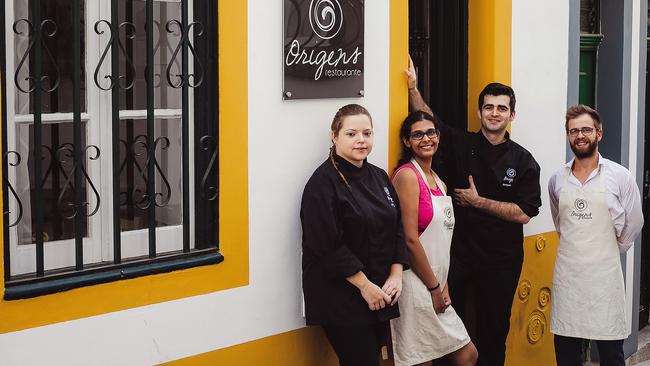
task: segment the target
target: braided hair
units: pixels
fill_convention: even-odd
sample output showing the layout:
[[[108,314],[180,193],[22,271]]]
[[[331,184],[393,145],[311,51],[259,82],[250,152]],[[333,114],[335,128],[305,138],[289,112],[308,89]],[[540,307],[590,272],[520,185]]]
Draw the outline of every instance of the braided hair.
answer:
[[[335,137],[337,136],[343,126],[343,122],[346,117],[351,116],[359,115],[363,115],[367,116],[370,120],[372,127],[372,118],[370,114],[367,109],[360,105],[356,104],[349,104],[340,108],[335,115],[331,124],[331,130]],[[331,163],[346,186],[350,188],[348,181],[340,170],[338,164],[334,158],[336,148],[334,144],[330,148],[329,155],[329,159]]]
[[[435,128],[439,128],[441,123],[439,119],[436,115],[432,115],[426,112],[422,111],[417,111],[411,113],[406,117],[401,126],[400,131],[400,140],[402,143],[402,154],[399,160],[396,169],[400,166],[409,162],[413,158],[414,154],[412,148],[406,146],[403,140],[408,140],[410,137],[411,129],[412,125],[420,121],[427,120],[433,123]]]

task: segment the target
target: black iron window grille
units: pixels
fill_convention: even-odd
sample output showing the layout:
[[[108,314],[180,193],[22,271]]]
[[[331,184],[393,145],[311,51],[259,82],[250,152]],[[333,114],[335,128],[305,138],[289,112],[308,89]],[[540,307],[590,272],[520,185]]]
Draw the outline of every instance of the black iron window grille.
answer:
[[[218,85],[217,2],[212,0],[113,0],[106,2],[83,0],[8,0],[1,12],[3,24],[0,40],[2,46],[2,127],[5,299],[24,298],[81,286],[220,261],[224,258],[218,253]]]

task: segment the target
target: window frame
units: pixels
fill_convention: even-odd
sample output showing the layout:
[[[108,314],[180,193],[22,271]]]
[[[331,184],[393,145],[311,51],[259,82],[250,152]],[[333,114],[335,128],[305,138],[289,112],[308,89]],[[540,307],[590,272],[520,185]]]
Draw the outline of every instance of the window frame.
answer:
[[[64,271],[52,271],[36,278],[12,279],[10,275],[10,236],[7,227],[7,215],[3,219],[3,242],[5,300],[22,299],[53,293],[68,289],[165,272],[205,265],[221,263],[224,259],[219,249],[219,241],[214,242],[215,246],[205,249],[197,249],[181,253],[165,253],[152,258],[138,258],[121,263],[121,261],[108,265],[100,263],[86,265],[80,270]],[[8,132],[7,125],[8,119],[6,74],[7,70],[6,54],[3,50],[1,63],[2,69],[2,137],[3,162],[2,167],[4,177],[8,177],[8,166],[6,157]],[[211,28],[215,33],[207,35],[212,41],[217,40],[220,36],[217,31],[218,25],[214,23]],[[0,45],[5,46],[6,40],[6,27],[2,27]],[[3,201],[6,207],[10,202],[7,189],[3,189]],[[188,160],[190,175],[194,175],[194,158]],[[188,205],[193,206],[195,189],[189,187],[191,193]],[[194,137],[194,124],[190,124],[188,140]],[[86,81],[92,80],[92,71],[86,67]],[[5,9],[3,7],[0,20],[4,26],[6,18]],[[214,175],[218,173],[218,167],[209,166],[206,174],[213,170]],[[193,113],[193,103],[188,103],[187,113]],[[193,218],[190,221],[193,235],[196,229]],[[217,105],[215,117],[219,117],[219,109]],[[219,150],[216,145],[214,153],[215,157]],[[193,187],[198,187],[200,182],[194,182]],[[87,107],[91,104],[87,95]],[[92,28],[87,25],[86,32]],[[217,19],[221,18],[217,11]],[[219,220],[218,209],[216,219]],[[201,147],[194,146],[195,150]],[[87,65],[92,62],[85,61]],[[219,136],[215,136],[217,142]],[[189,156],[193,156],[191,150]],[[216,201],[211,204],[217,205]]]

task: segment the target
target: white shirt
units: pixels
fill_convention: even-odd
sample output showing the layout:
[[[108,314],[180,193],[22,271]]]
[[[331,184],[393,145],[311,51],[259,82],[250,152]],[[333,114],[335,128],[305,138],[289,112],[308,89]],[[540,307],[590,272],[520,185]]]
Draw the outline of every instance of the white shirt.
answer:
[[[548,184],[551,213],[557,233],[561,236],[561,225],[558,212],[559,204],[559,197],[566,177],[568,174],[567,184],[577,188],[597,188],[598,183],[597,176],[602,175],[604,189],[607,193],[607,204],[614,224],[620,252],[624,253],[629,249],[640,232],[644,223],[639,190],[631,173],[624,167],[610,160],[603,158],[599,153],[598,168],[591,172],[583,185],[572,173],[571,169],[575,158],[570,161],[563,167],[554,173]]]

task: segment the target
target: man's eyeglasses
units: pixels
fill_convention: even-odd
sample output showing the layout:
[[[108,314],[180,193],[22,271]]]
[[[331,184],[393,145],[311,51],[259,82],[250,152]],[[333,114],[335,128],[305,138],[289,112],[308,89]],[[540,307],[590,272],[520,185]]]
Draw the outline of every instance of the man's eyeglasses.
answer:
[[[584,127],[580,128],[573,128],[568,130],[568,134],[572,137],[576,137],[581,132],[583,136],[588,137],[592,135],[595,130],[595,128],[591,127]]]
[[[421,140],[423,139],[425,135],[429,138],[431,139],[439,137],[440,133],[439,129],[432,128],[425,131],[415,131],[410,133],[409,137],[415,140]]]

